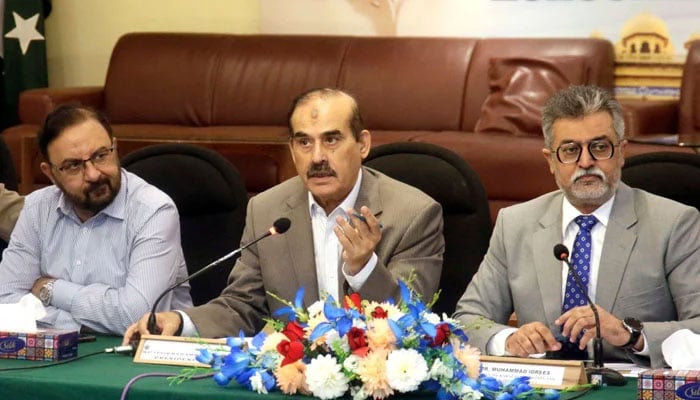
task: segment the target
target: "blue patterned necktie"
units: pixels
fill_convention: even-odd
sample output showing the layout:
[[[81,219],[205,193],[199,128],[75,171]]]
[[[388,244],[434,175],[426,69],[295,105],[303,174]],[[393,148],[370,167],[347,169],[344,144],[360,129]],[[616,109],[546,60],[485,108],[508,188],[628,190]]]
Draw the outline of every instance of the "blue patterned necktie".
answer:
[[[580,215],[574,220],[580,229],[576,236],[573,249],[573,253],[571,262],[574,269],[587,291],[590,272],[591,250],[592,241],[591,238],[591,228],[598,222],[594,215]],[[567,278],[564,300],[562,306],[562,312],[565,312],[572,308],[587,305],[585,293],[581,291],[570,271]]]

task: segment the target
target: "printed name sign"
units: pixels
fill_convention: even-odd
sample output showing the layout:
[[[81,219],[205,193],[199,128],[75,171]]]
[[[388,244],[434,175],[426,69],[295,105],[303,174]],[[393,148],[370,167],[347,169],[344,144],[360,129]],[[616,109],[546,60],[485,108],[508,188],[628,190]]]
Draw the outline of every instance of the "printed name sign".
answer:
[[[526,376],[530,377],[530,385],[534,387],[559,389],[587,383],[586,376],[582,361],[551,360],[541,359],[506,357],[482,356],[480,357],[483,374],[495,377],[503,382],[507,382],[515,378],[522,376]]]
[[[226,339],[209,339],[185,337],[164,336],[152,335],[143,335],[140,341],[133,362],[183,366],[188,366],[209,367],[208,365],[197,362],[196,358],[200,353],[200,349],[207,348],[212,352],[226,354],[230,353],[230,348],[226,344]]]

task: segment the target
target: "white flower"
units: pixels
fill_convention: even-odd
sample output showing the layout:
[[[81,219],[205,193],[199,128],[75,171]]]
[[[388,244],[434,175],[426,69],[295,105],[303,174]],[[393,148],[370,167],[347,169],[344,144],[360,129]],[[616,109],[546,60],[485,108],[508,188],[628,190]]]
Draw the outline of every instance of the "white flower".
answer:
[[[459,398],[463,400],[478,400],[482,398],[483,397],[483,393],[476,391],[469,386],[467,385],[462,385],[462,390],[460,395]]]
[[[312,318],[317,316],[323,313],[324,303],[322,300],[318,300],[309,306],[307,309],[308,314],[310,318]]]
[[[325,341],[331,349],[335,349],[339,345],[342,350],[346,352],[350,352],[350,348],[349,344],[347,340],[347,335],[341,338],[336,330],[332,329],[325,334]]]
[[[351,395],[353,399],[354,400],[365,400],[368,396],[368,395],[364,390],[363,385],[358,385],[360,386],[352,386],[351,389]]]
[[[429,374],[429,378],[434,379],[440,381],[442,378],[449,379],[453,377],[453,370],[439,359],[436,359],[433,364],[430,370]]]
[[[442,322],[440,316],[432,312],[426,312],[428,311],[424,312],[424,318],[429,322],[434,325],[436,325]]]
[[[252,390],[253,390],[260,394],[267,394],[268,392],[263,382],[261,374],[257,372],[254,374],[249,378]]]
[[[274,332],[266,337],[263,342],[262,346],[260,348],[260,352],[277,352],[277,345],[283,340],[288,340],[287,336],[279,332]]]
[[[315,358],[307,365],[305,373],[307,386],[313,395],[322,399],[333,399],[344,395],[349,386],[348,378],[342,373],[341,368],[336,359],[330,355],[320,355]]]
[[[357,373],[358,368],[360,360],[360,357],[356,355],[352,354],[351,355],[347,357],[343,363],[343,365],[344,369],[348,371],[353,373]]]
[[[391,352],[388,357],[386,362],[387,380],[391,388],[401,392],[408,392],[416,390],[421,383],[428,378],[428,368],[425,359],[414,349],[400,349]]]

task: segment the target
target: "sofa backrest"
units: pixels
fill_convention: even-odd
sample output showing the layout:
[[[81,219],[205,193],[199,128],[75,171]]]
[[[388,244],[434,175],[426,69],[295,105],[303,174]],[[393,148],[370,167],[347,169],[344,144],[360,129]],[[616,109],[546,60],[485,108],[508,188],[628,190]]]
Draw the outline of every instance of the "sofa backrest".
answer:
[[[124,36],[118,41],[112,54],[104,90],[106,113],[114,123],[148,124],[172,124],[190,126],[245,125],[286,125],[287,108],[294,96],[309,88],[336,85],[348,38],[331,37],[247,36],[181,33],[132,33]]]
[[[483,114],[482,107],[491,93],[490,80],[507,78],[498,76],[498,67],[507,64],[512,69],[516,66],[522,66],[517,72],[526,74],[534,68],[533,61],[538,61],[538,66],[551,66],[556,71],[547,71],[540,75],[534,74],[525,77],[527,84],[517,88],[518,97],[525,98],[542,89],[559,89],[555,87],[550,87],[553,73],[560,72],[573,83],[582,84],[593,84],[603,87],[612,88],[614,80],[614,50],[612,44],[605,39],[581,38],[491,38],[479,40],[472,57],[464,94],[463,116],[460,130],[473,132],[478,120]]]
[[[215,126],[248,125],[273,126],[286,125],[287,108],[294,96],[310,88],[334,86],[348,90],[356,96],[362,108],[367,127],[374,130],[415,131],[473,131],[484,102],[490,94],[488,77],[493,58],[528,57],[553,60],[555,64],[570,65],[573,57],[585,64],[582,82],[612,86],[612,45],[603,39],[546,39],[394,38],[323,36],[236,35],[179,33],[131,33],[120,38],[113,52],[104,89],[105,112],[115,124],[172,124],[188,126]],[[568,63],[561,63],[562,57],[568,57]]]

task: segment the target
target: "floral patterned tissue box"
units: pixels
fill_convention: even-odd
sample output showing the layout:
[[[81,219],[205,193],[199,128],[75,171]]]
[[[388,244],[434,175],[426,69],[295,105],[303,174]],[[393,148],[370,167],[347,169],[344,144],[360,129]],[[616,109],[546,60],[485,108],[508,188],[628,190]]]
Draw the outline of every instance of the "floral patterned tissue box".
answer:
[[[653,369],[640,372],[638,380],[638,394],[637,398],[641,400],[683,400],[700,399],[700,370],[681,370],[659,369]]]
[[[0,358],[11,359],[46,361],[57,361],[72,358],[77,356],[78,348],[78,331],[54,330],[38,330],[40,331],[30,333],[16,332],[0,332]]]

